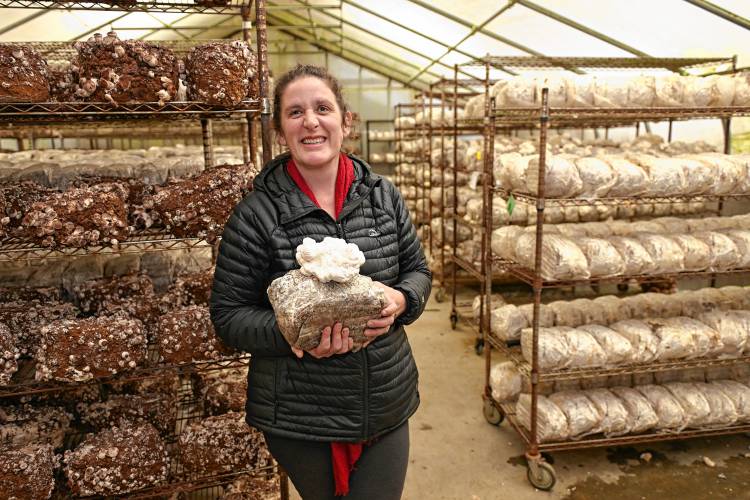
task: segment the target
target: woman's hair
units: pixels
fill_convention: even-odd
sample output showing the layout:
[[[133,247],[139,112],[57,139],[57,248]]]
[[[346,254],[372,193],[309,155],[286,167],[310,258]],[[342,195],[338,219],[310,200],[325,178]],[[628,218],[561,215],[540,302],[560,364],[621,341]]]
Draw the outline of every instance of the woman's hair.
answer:
[[[273,112],[273,124],[274,128],[277,132],[281,132],[281,97],[288,86],[297,79],[307,77],[315,77],[323,81],[330,89],[333,93],[343,117],[348,110],[343,98],[340,82],[328,72],[327,69],[319,66],[299,64],[284,74],[277,80],[274,91]]]

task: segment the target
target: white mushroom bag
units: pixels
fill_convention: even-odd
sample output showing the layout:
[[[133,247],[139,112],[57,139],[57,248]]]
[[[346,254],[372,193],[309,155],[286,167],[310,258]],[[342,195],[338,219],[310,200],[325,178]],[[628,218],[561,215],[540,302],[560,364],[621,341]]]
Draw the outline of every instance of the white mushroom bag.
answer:
[[[570,434],[567,417],[557,405],[544,396],[539,395],[537,398],[537,438],[539,442],[543,442],[564,441],[568,439]],[[531,395],[527,394],[520,394],[516,408],[519,421],[523,427],[530,431],[531,427]]]
[[[305,238],[297,248],[296,258],[302,269],[293,270],[274,280],[268,288],[268,296],[276,316],[279,329],[291,346],[306,350],[312,349],[318,346],[323,329],[340,321],[350,332],[350,336],[354,341],[354,349],[358,350],[367,339],[363,333],[370,318],[379,314],[387,303],[383,290],[373,285],[371,278],[359,274],[359,268],[365,261],[364,255],[356,245],[340,239],[326,237],[322,242],[316,243],[312,238]]]

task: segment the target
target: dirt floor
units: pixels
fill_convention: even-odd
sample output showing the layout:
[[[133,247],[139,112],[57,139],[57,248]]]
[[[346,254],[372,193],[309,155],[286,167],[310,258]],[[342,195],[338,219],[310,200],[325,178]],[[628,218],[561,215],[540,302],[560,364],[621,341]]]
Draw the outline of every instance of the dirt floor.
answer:
[[[536,491],[526,479],[527,469],[521,440],[506,422],[497,427],[486,422],[482,410],[485,358],[475,353],[475,334],[469,326],[460,323],[457,330],[450,330],[450,302],[438,303],[432,297],[424,315],[407,330],[420,372],[421,407],[410,422],[411,438],[411,457],[403,499],[408,500],[564,499],[569,500],[678,500],[750,499],[750,437],[745,435],[696,439],[626,447],[618,447],[554,453],[550,458],[557,475],[557,484],[551,492]],[[299,499],[292,486],[292,499]]]

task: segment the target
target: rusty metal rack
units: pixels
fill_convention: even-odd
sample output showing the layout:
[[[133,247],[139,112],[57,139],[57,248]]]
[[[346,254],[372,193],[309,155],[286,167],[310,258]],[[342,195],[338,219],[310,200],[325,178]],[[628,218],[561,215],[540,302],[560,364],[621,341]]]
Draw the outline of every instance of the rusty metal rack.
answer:
[[[491,402],[494,408],[505,416],[513,428],[521,437],[527,446],[536,446],[540,452],[549,452],[590,448],[629,445],[695,438],[746,433],[750,431],[750,425],[746,424],[702,429],[689,429],[673,433],[650,433],[630,435],[615,437],[604,437],[600,435],[589,436],[579,440],[571,441],[536,443],[530,432],[520,423],[513,405]]]
[[[731,199],[745,199],[750,198],[750,193],[728,193],[730,194],[714,195],[701,194],[695,195],[655,196],[607,197],[586,199],[582,198],[544,198],[545,204],[549,206],[559,207],[582,206],[590,207],[599,206],[613,206],[638,205],[647,203],[654,204],[660,204],[694,202],[714,202]],[[535,206],[540,199],[539,197],[526,193],[513,192],[500,187],[494,187],[492,191],[507,196],[513,195],[516,201],[522,202]]]
[[[683,58],[648,57],[562,57],[540,56],[495,56],[487,55],[466,64],[466,66],[484,66],[520,69],[565,69],[573,67],[602,70],[607,69],[662,69],[677,72],[691,68],[699,68],[709,66],[725,65],[736,66],[736,56],[728,57]]]
[[[69,382],[53,381],[39,382],[34,379],[34,363],[30,360],[23,360],[23,365],[10,385],[0,386],[0,399],[3,398],[61,392],[78,389],[87,385],[96,385],[105,383],[122,383],[162,377],[168,373],[179,375],[189,375],[196,372],[203,372],[235,368],[247,368],[250,359],[250,355],[240,355],[216,360],[212,360],[179,364],[157,363],[121,372],[115,375],[104,377],[97,377],[87,381],[79,382]]]
[[[571,369],[552,371],[546,371],[538,374],[539,382],[588,379],[611,376],[666,372],[699,368],[728,367],[750,362],[750,356],[743,356],[735,358],[703,358],[652,363],[641,365],[627,365],[602,368]],[[515,363],[520,373],[527,378],[531,377],[531,364],[523,356],[519,346],[512,346],[490,332],[487,339],[493,348],[502,352]]]
[[[212,243],[200,238],[179,238],[164,231],[148,229],[148,230],[138,231],[125,240],[119,242],[117,246],[107,245],[102,245],[83,247],[44,247],[16,238],[10,238],[0,241],[0,262],[17,262],[35,260],[55,260],[88,255],[138,253],[172,250],[183,250],[199,248],[211,248]]]
[[[493,258],[493,263],[497,263],[500,267],[524,282],[533,286],[537,283],[541,288],[559,288],[606,283],[618,283],[631,282],[644,283],[659,282],[671,279],[678,279],[690,277],[709,277],[734,274],[745,274],[750,273],[750,268],[740,268],[724,270],[685,271],[677,273],[627,275],[571,280],[546,280],[540,277],[531,269],[522,266],[512,261],[500,258]]]
[[[676,196],[609,198],[591,200],[569,199],[552,199],[545,196],[545,170],[547,131],[552,128],[612,127],[643,122],[669,122],[671,139],[671,125],[673,121],[718,118],[724,125],[725,154],[730,150],[729,121],[736,116],[750,116],[750,107],[661,108],[554,108],[549,106],[547,89],[542,90],[541,105],[531,108],[496,108],[490,93],[490,85],[485,84],[485,109],[482,130],[485,139],[483,181],[483,214],[484,234],[482,275],[484,279],[481,326],[487,346],[485,350],[485,372],[484,415],[488,422],[498,426],[506,417],[525,442],[529,481],[538,488],[550,490],[556,481],[554,468],[544,460],[540,452],[615,445],[747,432],[750,425],[738,425],[707,429],[690,429],[674,434],[653,433],[610,438],[599,436],[556,443],[540,443],[538,437],[538,415],[537,400],[542,382],[582,379],[746,364],[750,363],[750,356],[727,359],[703,359],[660,362],[646,365],[547,371],[540,368],[538,363],[539,311],[543,289],[605,283],[637,282],[642,283],[697,276],[711,278],[717,275],[747,273],[750,269],[735,269],[724,271],[685,272],[656,275],[623,276],[583,280],[545,281],[540,274],[544,232],[544,209],[550,206],[632,205],[694,201],[715,201],[720,204],[727,198],[746,199],[746,194],[732,194],[728,196]],[[493,176],[494,140],[497,131],[534,129],[538,131],[539,178],[536,196],[525,193],[512,193],[515,199],[536,207],[536,247],[533,269],[524,268],[513,262],[493,257],[491,247],[493,193],[511,194],[508,190],[496,189]],[[532,286],[534,314],[532,325],[531,359],[527,360],[520,354],[518,347],[511,347],[490,332],[492,274],[486,271],[496,264],[515,277]],[[582,67],[622,69],[639,68],[659,68],[678,72],[702,66],[728,64],[735,68],[736,59],[732,58],[687,59],[639,58],[488,58],[472,63],[485,66],[486,78],[489,82],[491,67],[552,68],[574,70]],[[528,430],[519,423],[514,405],[493,400],[489,380],[493,351],[502,352],[515,364],[528,385],[531,395],[530,421]],[[478,119],[470,124],[479,125]]]
[[[55,9],[76,10],[107,11],[120,11],[149,12],[213,14],[239,14],[243,9],[250,9],[251,2],[232,0],[203,1],[177,0],[170,1],[154,0],[143,1],[139,0],[103,0],[87,2],[76,0],[71,1],[57,0],[0,0],[0,8],[18,8],[51,10]]]
[[[231,109],[198,102],[169,102],[161,104],[156,102],[114,105],[109,103],[83,102],[12,103],[0,103],[0,123],[59,123],[73,121],[142,120],[213,119],[239,119],[242,114],[255,113],[260,110],[259,100],[245,100],[236,108]]]

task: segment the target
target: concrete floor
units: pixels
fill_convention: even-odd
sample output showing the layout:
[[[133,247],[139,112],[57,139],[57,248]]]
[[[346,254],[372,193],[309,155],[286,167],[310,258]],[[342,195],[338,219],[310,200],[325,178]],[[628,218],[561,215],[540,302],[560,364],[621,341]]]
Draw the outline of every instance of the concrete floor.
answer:
[[[536,491],[527,481],[523,446],[520,439],[506,422],[496,427],[487,423],[483,416],[481,395],[484,387],[484,357],[474,353],[475,334],[466,324],[452,331],[449,320],[450,302],[438,303],[432,297],[425,313],[416,324],[407,329],[420,372],[421,407],[410,421],[411,439],[411,455],[403,500],[487,500],[511,498],[515,500],[537,499],[606,500],[678,500],[750,499],[750,437],[744,435],[669,442],[659,444],[560,452],[551,456],[557,475],[557,483],[552,492]],[[648,451],[652,458],[647,462],[639,457]],[[713,468],[705,464],[704,457],[716,464]],[[292,487],[292,499],[300,499]]]

